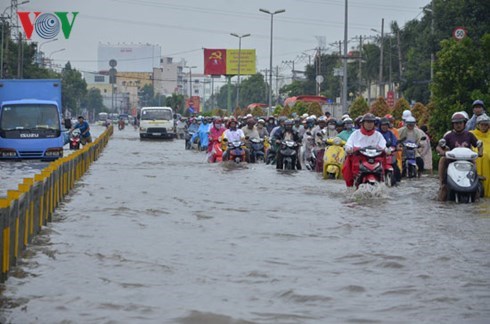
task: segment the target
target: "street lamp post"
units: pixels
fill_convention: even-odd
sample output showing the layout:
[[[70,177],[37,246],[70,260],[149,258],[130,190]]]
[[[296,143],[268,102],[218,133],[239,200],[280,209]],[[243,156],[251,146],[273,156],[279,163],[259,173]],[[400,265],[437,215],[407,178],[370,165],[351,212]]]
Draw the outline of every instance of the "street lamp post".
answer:
[[[45,44],[59,40],[57,39],[59,38],[56,38],[49,40],[42,43],[41,42],[37,49],[36,60],[39,66],[40,64],[42,68],[43,66],[44,68],[44,62],[42,59],[42,54],[41,47]]]
[[[50,53],[49,57],[50,65],[51,70],[53,65],[52,62],[52,56],[55,54],[63,51],[67,49],[66,48],[62,48],[62,49],[57,50]]]
[[[277,10],[273,12],[263,9],[259,9],[259,11],[269,14],[271,17],[271,26],[270,47],[270,57],[269,78],[269,107],[267,112],[267,116],[271,115],[270,114],[270,110],[272,107],[272,65],[273,45],[273,16],[276,14],[282,13],[286,11],[285,9]]]
[[[343,111],[342,112],[343,114],[347,113],[347,91],[348,87],[347,86],[348,79],[347,72],[348,74],[347,65],[347,49],[348,27],[348,0],[345,0],[345,7],[344,28],[344,48],[343,75],[343,80],[342,101],[342,107]]]
[[[238,62],[238,75],[237,86],[237,90],[236,107],[239,107],[239,103],[240,87],[240,79],[241,59],[241,39],[247,37],[251,36],[251,34],[247,34],[239,35],[235,33],[230,33],[230,35],[231,35],[238,38],[239,40]]]
[[[189,70],[189,100],[191,99],[192,95],[192,70],[193,68],[197,68],[197,66],[184,66],[184,68],[188,68]]]

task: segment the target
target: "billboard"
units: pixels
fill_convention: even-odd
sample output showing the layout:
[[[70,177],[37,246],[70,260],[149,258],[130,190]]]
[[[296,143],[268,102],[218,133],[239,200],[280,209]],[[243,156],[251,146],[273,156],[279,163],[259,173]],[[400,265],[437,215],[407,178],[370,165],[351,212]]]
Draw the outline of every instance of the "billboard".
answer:
[[[256,73],[256,53],[255,49],[241,49],[240,51],[237,49],[204,49],[204,74],[209,75],[237,75],[238,71],[239,51],[240,53],[240,75],[250,75]]]

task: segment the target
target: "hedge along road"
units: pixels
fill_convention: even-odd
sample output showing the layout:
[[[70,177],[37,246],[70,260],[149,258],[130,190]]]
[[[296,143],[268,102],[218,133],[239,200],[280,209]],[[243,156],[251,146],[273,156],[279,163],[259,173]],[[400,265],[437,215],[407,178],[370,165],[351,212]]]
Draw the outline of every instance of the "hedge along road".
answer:
[[[140,141],[135,130],[128,128],[116,131],[99,159],[94,163],[31,246],[3,288],[0,322],[15,323],[109,323],[249,323],[410,322],[484,323],[490,316],[490,208],[488,200],[469,205],[436,202],[437,179],[428,177],[412,181],[403,181],[400,187],[354,193],[346,189],[342,181],[325,181],[318,175],[308,171],[285,173],[263,164],[250,165],[246,168],[226,168],[218,164],[206,164],[204,153],[185,151],[183,140],[165,141]]]

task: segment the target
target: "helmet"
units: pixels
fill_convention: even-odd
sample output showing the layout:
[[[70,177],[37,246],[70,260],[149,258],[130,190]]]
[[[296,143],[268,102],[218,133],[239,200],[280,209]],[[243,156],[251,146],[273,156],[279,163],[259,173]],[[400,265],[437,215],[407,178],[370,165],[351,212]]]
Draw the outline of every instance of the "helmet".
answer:
[[[343,114],[345,115],[342,115],[341,120],[346,120],[344,119],[351,117],[347,114]]]
[[[263,119],[259,119],[258,122],[259,123],[265,124],[265,120]]]
[[[230,128],[231,123],[235,123],[235,125],[237,125],[237,121],[236,119],[232,117],[232,118],[229,119],[227,126],[227,128]]]
[[[389,119],[385,117],[383,117],[382,119],[381,117],[380,124],[381,125],[389,125],[390,123]]]
[[[341,127],[345,126],[344,125],[344,121],[343,120],[339,120],[336,122],[336,126]]]
[[[214,124],[221,123],[222,123],[222,120],[220,118],[216,118],[213,122]]]
[[[386,114],[384,117],[385,119],[386,117],[389,121],[394,120],[394,117],[390,114]]]
[[[315,121],[317,119],[316,115],[311,115],[310,118],[313,118]]]
[[[309,114],[305,113],[300,117],[304,119],[308,117],[308,115]]]
[[[466,123],[467,122],[467,118],[465,117],[463,113],[459,112],[455,112],[452,116],[451,119],[451,123],[462,122]]]
[[[402,114],[402,120],[404,120],[411,116],[412,116],[411,111],[409,110],[404,110]]]
[[[327,123],[330,124],[336,125],[337,122],[336,119],[332,118],[328,120]]]
[[[362,117],[361,122],[370,121],[374,122],[376,119],[376,117],[371,113],[367,113]]]
[[[288,119],[287,121],[286,119],[284,126],[292,126],[293,125],[293,121]]]
[[[472,107],[479,106],[483,107],[484,108],[485,108],[484,103],[482,100],[476,100],[472,103]]]
[[[490,122],[490,117],[489,117],[485,114],[481,114],[483,115],[478,116],[476,120],[477,125],[478,124],[482,123],[489,124]]]
[[[353,122],[353,120],[349,117],[348,117],[343,120],[344,124],[352,124]]]
[[[406,118],[405,121],[406,124],[414,124],[416,123],[416,119],[412,116],[410,116]]]
[[[327,121],[325,117],[326,116],[321,116],[318,118],[318,122],[326,122]]]
[[[288,120],[286,116],[280,116],[278,119],[279,122],[284,122]]]
[[[469,117],[467,112],[465,111],[460,111],[460,113],[462,113],[465,117],[468,121],[469,119]]]

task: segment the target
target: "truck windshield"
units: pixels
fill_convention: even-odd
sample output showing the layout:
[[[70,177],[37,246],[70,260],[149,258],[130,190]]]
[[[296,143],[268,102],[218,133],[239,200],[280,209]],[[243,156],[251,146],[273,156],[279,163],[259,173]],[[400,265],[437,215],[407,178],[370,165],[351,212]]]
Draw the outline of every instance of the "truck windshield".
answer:
[[[3,107],[0,117],[0,130],[6,131],[11,130],[18,130],[27,129],[31,130],[36,129],[41,129],[60,130],[60,123],[58,111],[56,105],[49,105],[21,104],[19,105],[11,105]]]
[[[170,110],[158,109],[145,109],[144,111],[143,109],[141,116],[141,120],[172,120],[173,116],[172,112]]]

